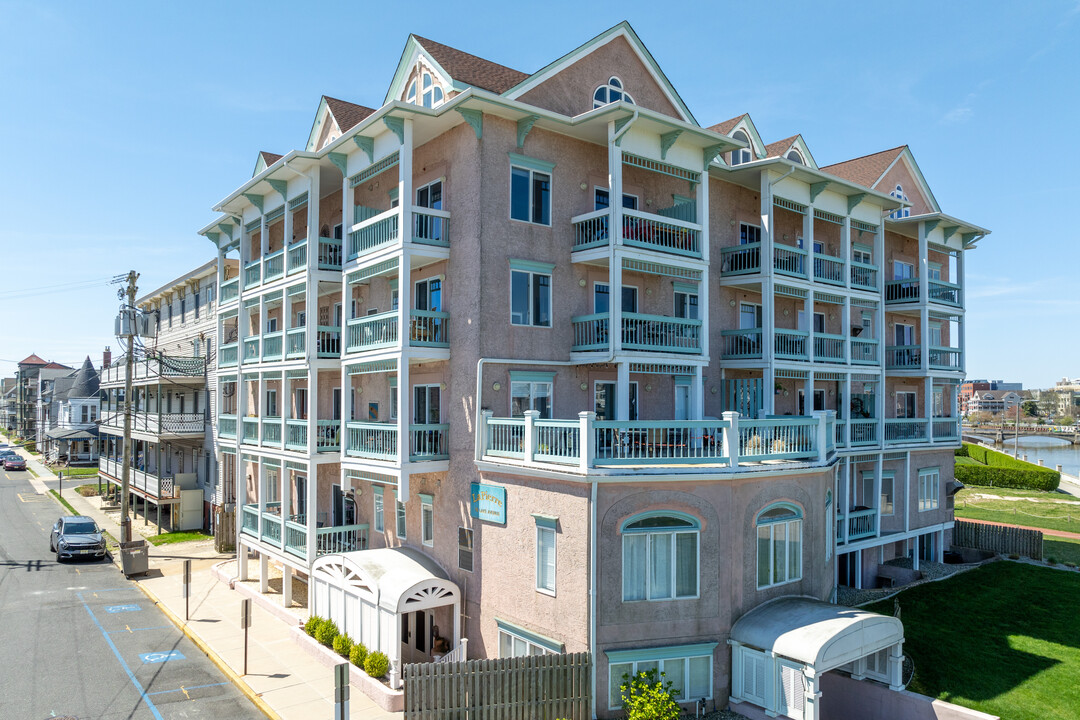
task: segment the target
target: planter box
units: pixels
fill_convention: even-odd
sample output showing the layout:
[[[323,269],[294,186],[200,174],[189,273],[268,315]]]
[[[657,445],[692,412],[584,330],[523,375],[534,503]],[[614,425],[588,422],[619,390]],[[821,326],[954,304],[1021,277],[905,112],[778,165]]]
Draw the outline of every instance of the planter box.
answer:
[[[359,668],[350,663],[350,685],[361,691],[383,709],[392,712],[402,712],[404,708],[404,692],[393,690],[379,680],[372,678]],[[326,667],[331,668],[347,660],[307,635],[301,627],[294,627],[291,631],[294,641]]]

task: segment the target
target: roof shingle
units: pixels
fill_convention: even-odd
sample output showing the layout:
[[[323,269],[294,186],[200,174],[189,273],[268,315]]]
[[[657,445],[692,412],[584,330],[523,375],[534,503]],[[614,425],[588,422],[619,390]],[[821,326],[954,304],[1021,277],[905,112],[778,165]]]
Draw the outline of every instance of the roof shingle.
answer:
[[[907,146],[903,145],[898,147],[863,156],[846,161],[822,167],[821,170],[841,178],[868,188],[872,188],[898,156]]]
[[[766,153],[766,157],[781,157],[790,149],[799,135],[795,135],[766,145],[765,149]]]
[[[530,75],[413,34],[414,38],[453,79],[482,89],[501,94],[528,78]]]
[[[327,105],[334,117],[341,132],[347,132],[376,111],[371,108],[323,95]]]
[[[707,128],[707,130],[727,135],[744,117],[748,117],[746,113]]]

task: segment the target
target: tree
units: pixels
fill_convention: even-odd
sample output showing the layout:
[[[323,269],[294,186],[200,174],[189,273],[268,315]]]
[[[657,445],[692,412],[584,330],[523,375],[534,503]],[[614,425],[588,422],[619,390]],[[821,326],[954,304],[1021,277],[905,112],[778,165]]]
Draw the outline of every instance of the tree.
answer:
[[[1041,416],[1037,403],[1033,400],[1026,400],[1021,403],[1021,408],[1024,415],[1030,417],[1037,418]]]
[[[661,671],[658,676],[656,668],[638,673],[634,678],[624,674],[620,689],[627,720],[678,720],[682,712],[673,697],[682,690],[673,688],[673,682],[669,681],[665,682],[665,674]]]

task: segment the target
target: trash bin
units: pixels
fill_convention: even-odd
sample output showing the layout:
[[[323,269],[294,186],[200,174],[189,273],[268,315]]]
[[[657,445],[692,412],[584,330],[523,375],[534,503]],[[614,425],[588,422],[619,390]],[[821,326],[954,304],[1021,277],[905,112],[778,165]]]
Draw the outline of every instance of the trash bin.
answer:
[[[149,567],[148,550],[146,540],[139,540],[125,543],[120,543],[120,547],[123,572],[127,578],[135,574],[144,574],[148,572]]]

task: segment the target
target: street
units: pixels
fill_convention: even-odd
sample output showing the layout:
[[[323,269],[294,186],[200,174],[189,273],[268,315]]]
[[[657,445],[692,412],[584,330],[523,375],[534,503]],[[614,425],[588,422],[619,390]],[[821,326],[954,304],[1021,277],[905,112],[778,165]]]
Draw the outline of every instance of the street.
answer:
[[[5,718],[31,719],[56,717],[95,718],[263,718],[262,714],[188,638],[131,582],[110,561],[69,561],[59,565],[49,549],[49,531],[64,510],[48,496],[35,494],[26,472],[0,472],[0,612],[4,625],[0,647],[0,694]]]

